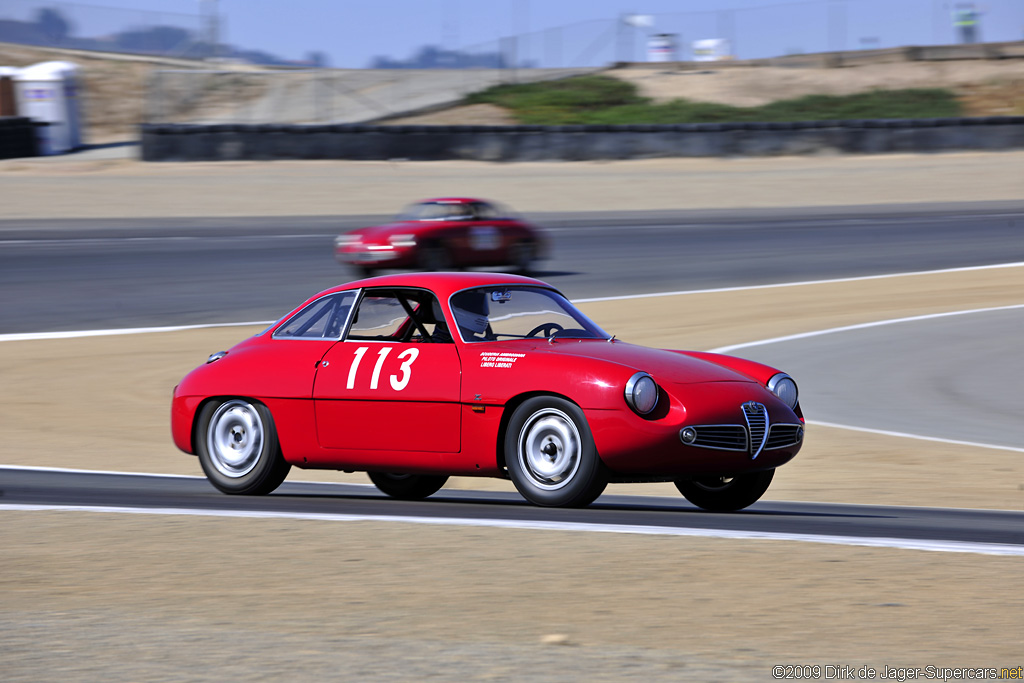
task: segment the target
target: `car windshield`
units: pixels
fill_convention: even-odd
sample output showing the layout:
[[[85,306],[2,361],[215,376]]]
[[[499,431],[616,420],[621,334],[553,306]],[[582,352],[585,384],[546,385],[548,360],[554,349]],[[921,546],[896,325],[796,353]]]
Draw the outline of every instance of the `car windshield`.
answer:
[[[467,220],[473,218],[473,209],[468,205],[463,203],[449,202],[424,202],[411,205],[405,208],[402,213],[398,216],[398,220],[406,221],[439,220]]]
[[[606,339],[610,336],[588,319],[558,292],[539,287],[498,285],[461,291],[450,297],[451,309],[463,340],[467,342],[493,341],[501,339],[553,338],[595,338]]]

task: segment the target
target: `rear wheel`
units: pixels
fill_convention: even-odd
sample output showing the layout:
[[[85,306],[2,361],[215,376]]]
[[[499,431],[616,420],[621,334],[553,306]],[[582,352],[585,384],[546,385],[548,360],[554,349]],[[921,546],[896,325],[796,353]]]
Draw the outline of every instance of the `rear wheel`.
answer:
[[[418,500],[426,498],[435,493],[443,487],[447,480],[448,476],[421,475],[393,473],[369,472],[368,476],[377,488],[390,497],[405,500]]]
[[[724,476],[713,476],[679,479],[674,482],[676,487],[689,502],[705,510],[719,512],[730,512],[746,508],[761,498],[768,488],[774,476],[774,469],[728,477]]]
[[[607,473],[597,453],[591,432],[581,409],[573,403],[557,397],[542,396],[529,399],[517,408],[510,419],[505,439],[505,460],[510,477],[518,490],[527,500],[535,505],[553,507],[584,507],[593,502],[607,486]]]
[[[207,477],[216,488],[227,494],[262,495],[275,490],[285,479],[291,467],[282,456],[273,419],[268,407],[242,398],[208,402],[199,413],[196,449],[202,467]]]

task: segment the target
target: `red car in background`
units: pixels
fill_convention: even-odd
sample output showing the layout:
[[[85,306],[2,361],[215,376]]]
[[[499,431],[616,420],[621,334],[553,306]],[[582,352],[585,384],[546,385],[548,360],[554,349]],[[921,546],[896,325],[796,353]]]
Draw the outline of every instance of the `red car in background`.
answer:
[[[335,258],[341,263],[354,266],[363,276],[370,276],[380,269],[416,269],[426,271],[439,271],[480,266],[512,266],[518,273],[527,274],[535,262],[546,256],[546,241],[538,228],[512,215],[503,207],[494,203],[472,198],[435,198],[409,205],[392,223],[357,229],[338,236],[335,241]]]
[[[776,468],[790,461],[802,447],[804,423],[795,382],[783,372],[751,361],[709,353],[651,349],[623,342],[599,328],[550,285],[523,276],[488,273],[423,273],[379,277],[338,286],[316,295],[261,333],[211,357],[182,380],[172,394],[172,434],[179,449],[197,455],[208,480],[222,492],[265,495],[281,484],[291,467],[367,472],[378,489],[395,498],[420,499],[439,491],[449,476],[509,477],[526,500],[542,506],[585,506],[597,498],[609,482],[671,481],[690,502],[707,510],[730,511],[751,505],[767,490]]]

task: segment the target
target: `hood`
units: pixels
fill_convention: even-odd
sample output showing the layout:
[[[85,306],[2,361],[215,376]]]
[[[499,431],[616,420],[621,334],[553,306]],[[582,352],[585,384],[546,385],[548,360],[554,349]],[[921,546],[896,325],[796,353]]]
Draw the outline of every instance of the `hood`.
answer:
[[[449,222],[442,221],[397,221],[381,225],[359,228],[351,231],[347,234],[360,237],[363,242],[387,242],[390,236],[398,234],[412,234],[421,235],[425,230],[448,226]]]
[[[531,350],[611,362],[651,374],[658,383],[692,384],[714,382],[757,382],[753,378],[708,360],[695,358],[671,351],[650,348],[617,341],[561,339],[552,344],[544,342]]]

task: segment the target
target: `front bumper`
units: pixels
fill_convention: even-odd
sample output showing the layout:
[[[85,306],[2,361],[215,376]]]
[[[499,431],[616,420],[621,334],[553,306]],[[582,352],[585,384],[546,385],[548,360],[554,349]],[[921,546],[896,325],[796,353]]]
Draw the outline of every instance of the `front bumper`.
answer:
[[[339,263],[363,266],[396,266],[394,267],[409,265],[414,262],[415,251],[413,247],[398,247],[391,245],[372,245],[358,244],[335,248],[335,258]]]
[[[802,417],[765,390],[741,384],[728,384],[717,388],[715,399],[703,393],[688,397],[693,409],[688,410],[675,398],[670,399],[671,405],[654,419],[646,419],[627,410],[585,410],[599,455],[611,472],[620,477],[630,476],[671,478],[702,475],[734,475],[775,468],[789,462],[803,446],[805,424]]]

